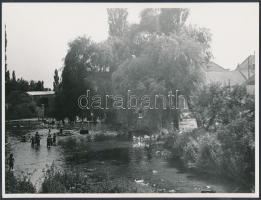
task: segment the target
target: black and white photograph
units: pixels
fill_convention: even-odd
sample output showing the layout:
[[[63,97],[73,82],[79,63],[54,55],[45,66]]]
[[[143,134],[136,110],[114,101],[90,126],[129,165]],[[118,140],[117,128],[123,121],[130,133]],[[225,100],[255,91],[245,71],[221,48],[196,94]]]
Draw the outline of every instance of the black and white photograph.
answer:
[[[158,3],[97,3],[92,2],[68,3],[4,2],[2,6],[2,170],[2,198],[71,197],[93,197],[98,198],[111,197],[166,197],[170,198],[185,197],[241,197],[252,198],[259,197],[259,3]]]

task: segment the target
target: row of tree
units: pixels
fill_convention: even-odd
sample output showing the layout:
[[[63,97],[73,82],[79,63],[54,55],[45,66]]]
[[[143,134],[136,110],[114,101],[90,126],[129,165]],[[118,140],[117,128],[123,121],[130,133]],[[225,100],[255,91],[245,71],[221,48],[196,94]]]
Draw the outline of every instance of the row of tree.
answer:
[[[42,81],[32,81],[34,80],[29,81],[22,79],[24,78],[18,78],[17,80],[16,76],[15,71],[12,71],[12,76],[10,73],[11,73],[8,69],[7,66],[7,38],[6,25],[5,28],[5,88],[6,96],[7,96],[13,91],[19,91],[23,92],[30,91],[38,91],[51,90],[47,88],[44,88],[44,82]]]
[[[44,82],[42,81],[36,81],[30,80],[32,81],[27,81],[22,78],[20,78],[16,79],[15,71],[12,72],[12,78],[10,78],[9,71],[10,70],[7,70],[6,75],[6,80],[5,78],[6,84],[6,93],[7,97],[12,91],[20,91],[24,92],[29,91],[44,91],[49,89],[45,88],[44,87]]]
[[[10,72],[7,67],[7,56],[6,52],[7,48],[7,34],[5,29],[5,86],[6,118],[9,119],[13,119],[26,118],[35,117],[36,115],[37,106],[25,92],[30,91],[42,91],[51,90],[49,89],[44,87],[44,82],[42,81],[32,81],[34,80],[29,81],[25,80],[22,78],[16,78],[15,70],[14,72],[13,70],[11,75]]]

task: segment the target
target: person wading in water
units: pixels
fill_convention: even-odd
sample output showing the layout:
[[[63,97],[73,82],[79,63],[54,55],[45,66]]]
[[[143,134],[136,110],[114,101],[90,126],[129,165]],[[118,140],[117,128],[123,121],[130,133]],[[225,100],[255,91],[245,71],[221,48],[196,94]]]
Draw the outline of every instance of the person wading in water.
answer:
[[[50,128],[48,133],[47,140],[47,148],[51,148],[50,147],[52,144],[52,140]]]
[[[37,146],[40,146],[40,137],[38,133],[39,132],[36,132],[35,137],[35,141]]]
[[[14,164],[14,158],[12,152],[9,157],[9,170],[13,170]]]
[[[31,146],[34,147],[35,141],[35,137],[33,136],[31,136]]]
[[[56,133],[54,133],[53,136],[53,143],[55,146],[56,142]]]

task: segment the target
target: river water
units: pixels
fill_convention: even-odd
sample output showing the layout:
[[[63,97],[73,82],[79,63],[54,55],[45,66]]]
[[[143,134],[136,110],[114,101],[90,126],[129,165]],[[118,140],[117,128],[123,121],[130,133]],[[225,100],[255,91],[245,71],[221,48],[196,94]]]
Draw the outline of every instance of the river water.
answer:
[[[112,177],[117,178],[123,178],[141,185],[147,187],[148,191],[159,192],[197,193],[209,187],[214,191],[223,193],[228,192],[233,192],[238,186],[224,179],[200,174],[184,169],[179,161],[169,157],[161,145],[157,145],[152,148],[145,148],[140,139],[128,141],[119,139],[113,139],[102,141],[89,141],[88,135],[80,135],[77,131],[71,136],[57,136],[57,144],[48,149],[46,145],[47,129],[39,129],[30,131],[8,131],[10,147],[15,159],[14,172],[15,176],[20,177],[24,175],[29,176],[31,181],[36,187],[38,191],[40,191],[46,169],[52,165],[52,164],[59,168],[78,168],[84,170],[107,173]],[[41,144],[39,148],[32,148],[29,140],[30,136],[35,134],[37,130],[41,136]],[[25,142],[21,141],[22,134],[29,139]],[[52,133],[57,132],[56,128],[51,130]]]

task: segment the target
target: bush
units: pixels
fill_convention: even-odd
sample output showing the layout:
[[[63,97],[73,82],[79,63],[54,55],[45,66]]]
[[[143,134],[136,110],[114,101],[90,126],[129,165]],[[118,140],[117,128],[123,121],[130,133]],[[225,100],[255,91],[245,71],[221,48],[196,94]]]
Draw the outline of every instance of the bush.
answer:
[[[13,172],[9,171],[7,171],[6,174],[6,180],[5,184],[6,189],[6,193],[35,193],[36,191],[36,190],[32,183],[29,181],[28,177],[24,176],[22,179],[18,179],[14,176]]]
[[[199,147],[198,152],[198,156],[196,162],[196,166],[202,170],[202,171],[206,171],[210,173],[216,173],[220,174],[221,164],[222,160],[223,152],[220,141],[217,138],[217,134],[212,132],[212,133],[207,132],[206,134],[200,137],[199,136],[198,145]]]
[[[91,174],[81,171],[77,169],[61,171],[55,169],[53,165],[46,172],[44,181],[42,184],[42,193],[114,193],[133,192],[137,192],[137,189],[134,183],[124,179],[114,179],[106,174],[106,172],[102,173],[96,173],[94,172]]]
[[[203,172],[225,176],[250,188],[253,187],[255,178],[255,113],[254,111],[255,107],[254,96],[247,95],[244,87],[236,86],[232,88],[227,86],[211,85],[203,88],[194,102],[194,110],[195,114],[200,120],[203,126],[203,127],[188,133],[175,134],[175,138],[173,142],[172,150],[174,155],[179,156],[183,161],[186,166],[194,166],[198,170]]]
[[[212,171],[216,171],[220,165],[222,155],[222,151],[220,142],[217,138],[217,134],[213,132],[207,132],[203,129],[197,129],[192,132],[186,132],[176,136],[173,143],[172,150],[173,154],[181,158],[185,166],[194,166],[199,170],[211,173]]]
[[[254,121],[249,121],[245,118],[238,118],[229,124],[218,131],[218,137],[221,142],[224,153],[223,158],[223,170],[232,178],[243,183],[247,184],[249,183],[254,184],[254,180],[255,176],[254,174],[255,164],[255,148],[254,143],[255,145],[254,128]]]
[[[199,144],[196,140],[189,138],[189,139],[188,143],[184,146],[183,152],[183,156],[182,157],[184,162],[187,163],[194,163],[196,162],[198,158]]]

